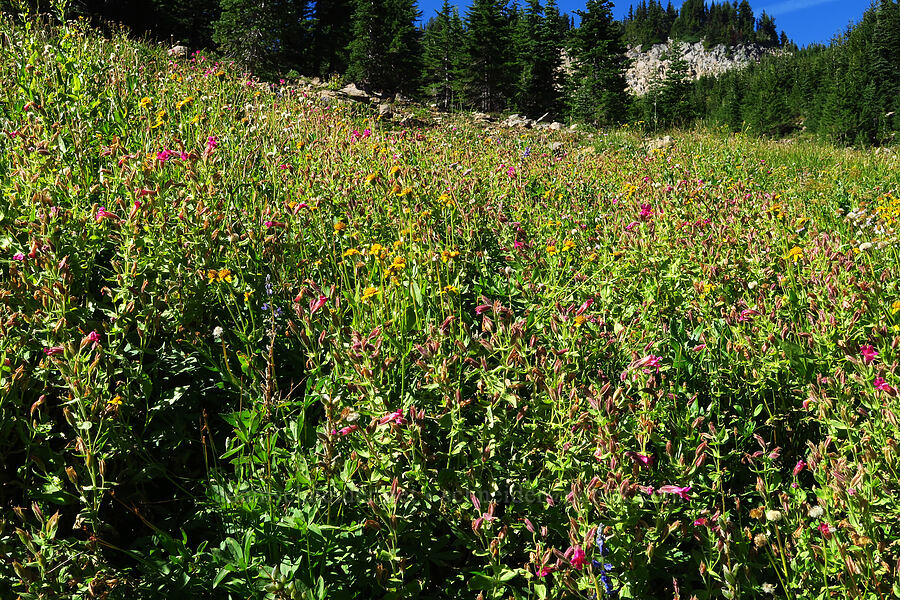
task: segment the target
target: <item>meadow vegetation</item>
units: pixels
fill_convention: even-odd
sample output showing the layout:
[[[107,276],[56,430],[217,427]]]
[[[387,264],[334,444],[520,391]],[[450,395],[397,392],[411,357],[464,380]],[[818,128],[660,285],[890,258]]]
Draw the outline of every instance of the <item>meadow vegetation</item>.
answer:
[[[672,146],[649,150],[639,131],[504,131],[450,115],[426,125],[404,128],[378,119],[367,106],[325,102],[304,89],[268,84],[198,54],[180,61],[121,36],[100,37],[78,22],[58,24],[4,17],[0,24],[0,519],[0,596],[7,598],[693,598],[900,598],[900,401],[898,397],[900,160],[891,152],[862,152],[806,142],[776,143],[722,131],[678,132]]]

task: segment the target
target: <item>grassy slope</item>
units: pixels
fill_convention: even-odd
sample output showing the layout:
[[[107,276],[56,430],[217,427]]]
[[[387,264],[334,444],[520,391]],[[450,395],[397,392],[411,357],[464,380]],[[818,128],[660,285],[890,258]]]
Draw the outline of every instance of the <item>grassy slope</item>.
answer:
[[[452,117],[423,129],[396,129],[355,106],[323,104],[299,90],[274,90],[200,57],[176,63],[126,39],[101,40],[74,23],[60,29],[2,21],[0,114],[0,455],[4,529],[0,590],[73,596],[88,587],[124,598],[185,590],[210,597],[289,597],[273,580],[332,596],[557,597],[617,590],[624,597],[671,597],[674,577],[684,595],[754,598],[770,585],[782,596],[885,598],[896,581],[898,527],[896,349],[900,319],[897,284],[898,159],[803,143],[789,146],[711,132],[679,134],[674,147],[651,151],[628,130],[594,135],[486,130]],[[601,558],[596,535],[600,523],[609,554]]]

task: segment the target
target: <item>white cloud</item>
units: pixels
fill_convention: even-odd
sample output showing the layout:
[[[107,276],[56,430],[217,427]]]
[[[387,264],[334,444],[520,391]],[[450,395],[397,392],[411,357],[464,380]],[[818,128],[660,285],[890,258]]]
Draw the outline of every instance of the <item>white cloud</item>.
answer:
[[[766,7],[762,10],[773,16],[778,16],[794,12],[837,1],[838,0],[786,0]]]

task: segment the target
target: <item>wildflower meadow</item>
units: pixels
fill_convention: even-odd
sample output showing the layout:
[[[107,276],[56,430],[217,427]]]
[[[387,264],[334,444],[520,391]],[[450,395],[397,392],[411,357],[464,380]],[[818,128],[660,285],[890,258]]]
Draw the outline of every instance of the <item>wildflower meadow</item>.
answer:
[[[896,153],[839,149],[811,141],[779,143],[718,130],[676,132],[672,145],[651,149],[639,129],[514,130],[426,110],[405,126],[381,118],[369,105],[331,100],[300,84],[268,84],[201,53],[179,59],[115,32],[102,36],[84,24],[5,16],[0,21],[0,574],[1,598],[306,598],[638,598],[900,598],[900,402],[898,398],[900,161]]]

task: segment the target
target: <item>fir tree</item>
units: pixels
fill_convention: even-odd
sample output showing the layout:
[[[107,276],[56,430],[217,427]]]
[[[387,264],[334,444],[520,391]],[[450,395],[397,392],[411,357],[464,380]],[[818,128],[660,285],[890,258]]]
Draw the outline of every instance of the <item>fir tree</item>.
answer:
[[[463,57],[459,41],[464,37],[463,25],[456,8],[451,6],[449,0],[445,0],[442,8],[426,25],[423,40],[423,66],[424,93],[434,101],[437,106],[443,110],[448,110],[459,104],[461,95],[461,80]]]
[[[221,0],[221,13],[219,19],[215,22],[213,38],[223,52],[260,74],[265,75],[279,68],[285,61],[285,56],[289,53],[287,41],[297,36],[297,27],[303,20],[306,3],[292,0]]]
[[[418,89],[418,76],[422,70],[419,61],[421,56],[418,35],[413,22],[419,17],[413,0],[357,0],[353,21],[353,39],[349,46],[349,61],[347,77],[364,88],[390,93],[404,92],[409,93]]]
[[[515,79],[513,47],[506,2],[502,0],[475,0],[466,15],[465,55],[466,59],[465,83],[467,96],[471,105],[481,111],[497,111],[503,109],[512,93]]]
[[[519,78],[516,88],[515,102],[517,109],[526,114],[536,117],[546,114],[555,114],[559,111],[561,49],[562,41],[559,29],[559,15],[555,5],[549,6],[546,15],[538,0],[529,0],[520,19],[517,29],[518,70]]]
[[[620,122],[626,115],[626,85],[624,76],[627,65],[621,40],[621,31],[612,17],[610,0],[588,0],[585,11],[577,11],[581,19],[581,24],[571,35],[571,49],[574,66],[571,78],[570,108],[572,116],[576,119],[600,125],[612,125]]]
[[[352,39],[353,31],[353,22],[351,17],[354,5],[352,0],[315,0],[315,7],[312,20],[312,56],[311,65],[312,71],[323,77],[327,77],[333,74],[343,74],[347,69],[349,58],[348,47]]]

